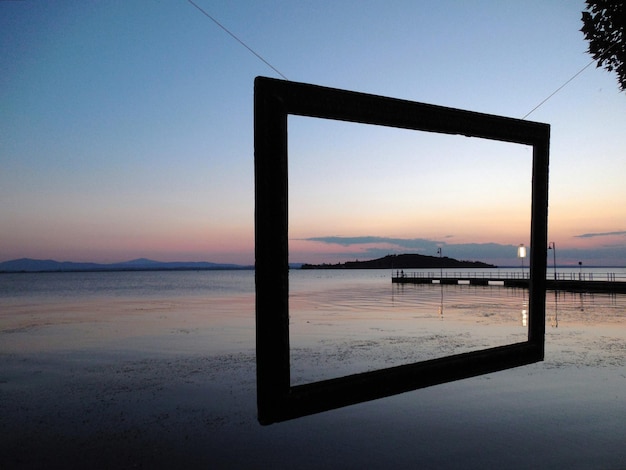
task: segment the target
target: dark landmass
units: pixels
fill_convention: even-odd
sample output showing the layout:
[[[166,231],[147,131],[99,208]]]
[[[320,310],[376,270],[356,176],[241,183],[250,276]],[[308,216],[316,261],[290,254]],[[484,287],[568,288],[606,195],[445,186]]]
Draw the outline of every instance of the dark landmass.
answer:
[[[225,264],[206,262],[161,262],[142,258],[124,262],[107,264],[93,263],[60,262],[53,260],[40,260],[23,258],[0,263],[0,273],[31,272],[83,272],[106,271],[146,271],[169,270],[237,270],[254,269],[254,266],[249,266],[233,264]]]
[[[343,263],[313,265],[315,264],[303,264],[301,269],[409,269],[432,268],[494,268],[498,266],[478,261],[470,261],[458,260],[447,257],[428,256],[416,254],[403,254],[399,255],[388,255],[382,258],[365,261],[351,261]]]

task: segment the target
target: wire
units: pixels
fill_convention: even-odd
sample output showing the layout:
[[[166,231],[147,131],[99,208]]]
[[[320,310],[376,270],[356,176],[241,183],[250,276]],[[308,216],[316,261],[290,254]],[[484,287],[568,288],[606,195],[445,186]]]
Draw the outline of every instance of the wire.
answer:
[[[284,79],[288,81],[287,77],[255,51],[224,26],[212,16],[203,9],[192,0],[188,0],[188,2],[198,9],[202,13],[211,20],[222,29],[254,55],[268,66]]]
[[[274,71],[285,80],[288,80],[286,76],[270,63],[229,30],[217,20],[192,0],[187,1],[238,42],[250,52]],[[591,65],[595,62],[595,58],[587,64],[569,79],[521,118],[525,119],[551,98],[567,85]],[[612,49],[615,44],[613,44],[608,50]]]
[[[530,111],[522,117],[522,120],[525,119],[537,109],[546,102],[568,84],[573,80],[586,69],[596,61],[592,60],[562,85],[553,92]]]
[[[596,62],[595,58],[581,69],[562,85],[558,88],[546,98],[542,101],[523,117],[522,120],[525,119],[532,113],[552,97],[579,75],[586,69],[591,65]],[[606,55],[618,44],[615,42],[603,53]]]

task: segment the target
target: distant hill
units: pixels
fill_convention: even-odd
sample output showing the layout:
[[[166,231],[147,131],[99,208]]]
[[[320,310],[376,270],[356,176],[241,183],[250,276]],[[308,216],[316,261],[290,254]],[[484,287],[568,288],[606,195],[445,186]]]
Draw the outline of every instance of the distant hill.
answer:
[[[206,262],[163,262],[142,258],[119,263],[104,264],[94,263],[61,262],[53,260],[40,260],[25,258],[7,261],[0,263],[0,272],[69,272],[92,271],[137,271],[160,270],[222,270],[245,269],[253,269],[253,266],[248,266],[232,264],[225,264]]]
[[[400,255],[388,255],[382,258],[364,261],[352,261],[344,263],[332,264],[322,264],[318,265],[310,264],[303,264],[301,269],[390,269],[451,268],[494,268],[497,266],[477,261],[467,261],[457,260],[453,258],[445,257],[428,256],[416,254],[402,254]]]

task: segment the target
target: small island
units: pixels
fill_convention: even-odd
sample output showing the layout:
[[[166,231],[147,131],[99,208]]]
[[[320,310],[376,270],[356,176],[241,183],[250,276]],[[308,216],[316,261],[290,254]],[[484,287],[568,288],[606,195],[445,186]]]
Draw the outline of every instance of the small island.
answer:
[[[344,263],[328,264],[303,264],[300,269],[412,269],[457,268],[495,268],[498,266],[478,261],[471,261],[459,260],[447,257],[430,256],[415,254],[402,254],[398,255],[388,255],[384,257],[372,260],[360,261],[349,261]]]

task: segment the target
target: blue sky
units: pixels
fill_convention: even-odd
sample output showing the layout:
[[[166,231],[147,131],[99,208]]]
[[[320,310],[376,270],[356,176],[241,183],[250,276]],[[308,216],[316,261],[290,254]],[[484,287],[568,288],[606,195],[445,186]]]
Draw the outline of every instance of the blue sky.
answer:
[[[111,1],[103,2],[63,1],[0,1],[0,261],[23,257],[112,262],[135,258],[250,263],[254,260],[253,86],[255,76],[281,77],[187,1]],[[446,1],[236,2],[196,0],[201,7],[291,80],[521,118],[591,61],[580,27],[583,1]],[[431,255],[435,245],[454,257],[515,265],[515,246],[529,243],[530,153],[524,146],[300,118],[290,118],[290,253],[294,262],[333,262],[409,250]],[[549,239],[557,244],[558,263],[626,265],[626,158],[626,100],[613,75],[592,65],[527,118],[552,125],[550,180]],[[355,243],[336,243],[338,236]]]

